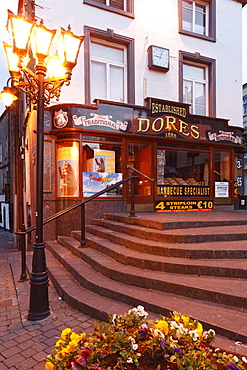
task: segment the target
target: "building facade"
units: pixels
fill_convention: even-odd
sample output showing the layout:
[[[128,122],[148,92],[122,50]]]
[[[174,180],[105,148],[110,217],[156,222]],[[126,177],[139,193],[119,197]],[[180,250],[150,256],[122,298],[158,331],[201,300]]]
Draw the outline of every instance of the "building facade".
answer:
[[[34,15],[44,20],[45,25],[51,29],[70,24],[74,33],[85,36],[77,65],[74,69],[70,86],[63,88],[59,103],[54,102],[46,109],[45,124],[45,153],[44,184],[45,200],[44,209],[46,217],[129,176],[132,172],[139,175],[135,188],[135,206],[137,211],[169,212],[173,211],[212,210],[218,207],[232,207],[243,190],[243,170],[242,65],[241,24],[242,8],[247,1],[223,0],[155,0],[151,2],[147,0],[55,0],[48,5],[46,1],[40,0]],[[35,110],[33,110],[27,122],[25,134],[25,204],[29,219],[34,222],[34,196],[33,192],[35,172]],[[130,208],[130,186],[126,184],[87,205],[87,223],[106,212],[122,212]],[[64,234],[78,226],[79,217],[76,212],[45,229],[46,235]]]

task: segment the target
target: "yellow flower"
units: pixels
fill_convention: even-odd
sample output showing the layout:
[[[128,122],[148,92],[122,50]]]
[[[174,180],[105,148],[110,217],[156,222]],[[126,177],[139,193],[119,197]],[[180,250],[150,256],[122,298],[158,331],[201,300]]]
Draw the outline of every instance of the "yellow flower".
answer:
[[[64,341],[60,339],[55,343],[55,347],[60,347],[61,345],[62,343],[63,345]]]
[[[202,336],[203,331],[203,327],[201,323],[199,322],[198,321],[197,328],[196,329],[200,337]]]
[[[67,335],[70,335],[72,331],[70,328],[67,328],[63,330],[61,334],[61,339],[66,339]]]
[[[187,327],[189,323],[190,319],[188,316],[182,315],[181,314],[181,318],[184,324],[184,326],[186,326]]]
[[[80,339],[81,338],[80,335],[77,334],[73,332],[72,333],[70,337],[70,340],[73,341],[75,341],[76,339],[77,343]]]
[[[60,353],[61,354],[64,356],[70,353],[70,350],[66,347],[65,349],[64,347]]]
[[[78,344],[78,341],[76,340],[71,341],[68,345],[67,348],[67,349],[69,352],[73,352],[76,348]]]
[[[165,334],[166,335],[167,335],[169,330],[167,321],[163,320],[160,320],[155,326],[155,328],[159,330]]]
[[[45,370],[51,370],[55,369],[54,365],[50,362],[46,362],[45,366]]]

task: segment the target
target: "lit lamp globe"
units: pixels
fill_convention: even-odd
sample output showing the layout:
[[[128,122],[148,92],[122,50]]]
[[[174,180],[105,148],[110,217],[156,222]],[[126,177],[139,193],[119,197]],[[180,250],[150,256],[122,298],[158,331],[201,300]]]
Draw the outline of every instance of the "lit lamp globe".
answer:
[[[6,107],[7,107],[11,106],[14,101],[18,99],[12,92],[12,89],[9,87],[4,87],[2,92],[0,94],[0,99],[2,99]]]

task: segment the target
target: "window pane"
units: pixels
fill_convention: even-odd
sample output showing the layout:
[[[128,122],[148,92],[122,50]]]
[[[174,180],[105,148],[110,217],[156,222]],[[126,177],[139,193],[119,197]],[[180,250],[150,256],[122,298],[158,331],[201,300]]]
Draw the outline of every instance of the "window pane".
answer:
[[[96,58],[122,63],[124,62],[124,51],[120,49],[108,47],[109,46],[102,45],[95,43],[91,43],[91,53],[92,59]]]
[[[103,99],[107,99],[106,80],[106,65],[103,63],[96,62],[92,62],[91,65],[91,92],[92,100],[96,98]]]
[[[203,67],[198,67],[191,65],[184,64],[183,69],[183,73],[185,78],[189,78],[195,80],[205,80],[205,68]]]
[[[204,115],[206,114],[205,97],[205,88],[204,84],[199,83],[195,83],[195,114]]]
[[[195,22],[195,31],[196,33],[205,34],[206,32],[206,7],[200,4],[198,4],[196,5]]]
[[[151,157],[150,148],[150,144],[142,143],[143,144],[135,143],[128,143],[128,164],[137,169],[141,172],[147,176],[151,177],[151,166],[150,155]],[[151,183],[148,179],[141,175],[138,175],[139,179],[135,183],[135,195],[151,195]],[[129,181],[129,195],[131,190],[131,185]]]
[[[187,0],[189,1],[184,0],[183,2],[182,0],[182,6],[183,8],[187,8],[192,10],[193,8],[192,1]]]
[[[193,31],[193,11],[192,2],[184,1],[183,1],[182,6],[182,28],[187,31]]]
[[[183,102],[188,104],[192,104],[193,88],[193,83],[189,81],[184,80],[186,81],[184,81],[183,98]]]
[[[114,7],[115,8],[124,10],[124,0],[110,0],[110,6]]]
[[[110,69],[110,100],[124,102],[124,69],[120,67],[115,66],[111,66]]]

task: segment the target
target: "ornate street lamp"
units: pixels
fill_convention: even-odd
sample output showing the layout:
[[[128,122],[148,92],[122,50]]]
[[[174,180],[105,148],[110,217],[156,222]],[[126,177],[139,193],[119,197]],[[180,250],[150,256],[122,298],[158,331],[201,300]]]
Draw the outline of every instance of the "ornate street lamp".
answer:
[[[69,26],[68,32],[61,28],[60,36],[58,37],[57,52],[65,71],[64,76],[46,78],[47,71],[50,54],[50,50],[56,31],[47,29],[42,22],[39,26],[34,22],[29,21],[22,16],[17,16],[8,10],[8,17],[7,28],[12,40],[12,45],[8,45],[4,43],[8,66],[12,81],[12,86],[23,91],[28,95],[30,103],[37,104],[37,126],[36,133],[37,135],[36,148],[36,239],[33,247],[33,251],[32,271],[30,275],[30,302],[28,316],[28,320],[38,320],[43,319],[50,314],[48,294],[48,279],[45,256],[45,248],[43,240],[43,179],[44,135],[44,106],[49,103],[51,98],[59,98],[63,83],[69,84],[71,78],[72,70],[76,64],[81,44],[84,38],[76,36],[72,33]],[[29,56],[30,50],[36,61],[34,72],[26,66],[27,62],[25,58]]]

